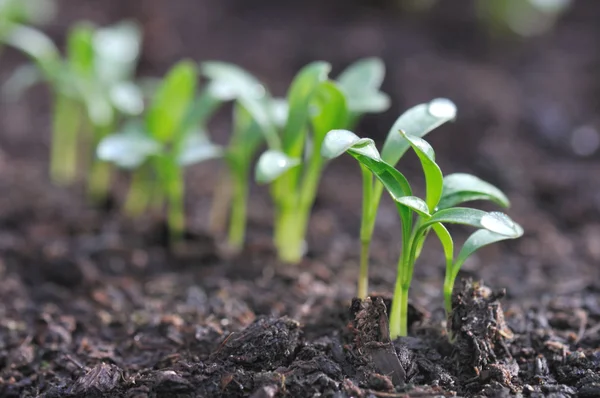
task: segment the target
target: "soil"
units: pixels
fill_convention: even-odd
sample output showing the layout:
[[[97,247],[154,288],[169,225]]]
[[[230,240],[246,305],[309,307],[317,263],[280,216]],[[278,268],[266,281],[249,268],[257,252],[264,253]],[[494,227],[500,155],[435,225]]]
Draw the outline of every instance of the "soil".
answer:
[[[308,256],[298,267],[277,264],[270,243],[270,204],[265,190],[253,187],[248,244],[241,256],[224,255],[220,241],[206,233],[217,162],[192,167],[188,176],[189,231],[184,250],[169,251],[161,215],[148,215],[138,220],[125,220],[117,211],[127,178],[120,175],[111,202],[99,209],[86,203],[82,187],[52,187],[46,175],[50,96],[38,87],[16,103],[1,103],[0,110],[0,397],[401,397],[464,396],[599,397],[600,389],[600,151],[594,147],[600,127],[599,54],[591,50],[600,34],[600,3],[579,1],[550,34],[529,40],[491,37],[475,23],[467,1],[443,2],[425,17],[410,16],[385,1],[307,1],[295,4],[214,0],[165,2],[148,0],[142,4],[118,1],[61,1],[59,15],[46,30],[60,42],[68,25],[83,17],[103,24],[127,17],[139,19],[147,32],[140,75],[159,74],[173,61],[183,57],[230,60],[250,69],[280,95],[297,68],[314,59],[329,59],[336,71],[359,56],[383,56],[389,70],[384,89],[392,95],[394,108],[382,116],[367,117],[358,130],[381,141],[400,109],[443,95],[455,100],[460,112],[457,122],[430,136],[445,172],[469,171],[500,186],[514,202],[509,212],[527,230],[524,238],[487,248],[465,264],[453,302],[454,312],[447,322],[442,305],[443,255],[435,244],[428,245],[415,271],[411,293],[410,336],[391,341],[386,333],[399,230],[392,203],[383,200],[372,254],[371,299],[353,301],[358,259],[356,249],[360,203],[360,176],[350,158],[336,161],[327,169],[310,226]],[[0,82],[24,59],[7,49],[1,55]],[[409,155],[403,165],[406,174],[422,182],[417,161]],[[218,142],[227,136],[226,116],[211,128]]]

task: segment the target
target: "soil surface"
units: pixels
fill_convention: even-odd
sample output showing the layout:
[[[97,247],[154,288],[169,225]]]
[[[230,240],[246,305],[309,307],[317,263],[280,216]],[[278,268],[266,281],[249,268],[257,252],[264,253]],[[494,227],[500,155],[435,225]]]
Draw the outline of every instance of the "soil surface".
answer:
[[[140,75],[159,75],[175,60],[186,57],[237,62],[260,77],[277,94],[281,95],[297,68],[316,58],[331,61],[335,72],[359,56],[382,56],[388,68],[385,89],[393,98],[393,108],[384,115],[366,117],[357,132],[381,140],[401,110],[441,95],[453,99],[459,107],[458,121],[429,136],[445,173],[469,171],[500,186],[513,201],[509,214],[527,230],[524,238],[487,247],[465,264],[454,299],[454,312],[447,322],[442,307],[443,256],[439,247],[430,242],[416,267],[411,295],[410,336],[390,342],[386,329],[399,240],[399,227],[393,204],[383,200],[372,254],[371,299],[353,300],[358,264],[357,242],[361,181],[352,159],[339,159],[327,169],[311,221],[306,259],[299,266],[284,266],[276,262],[270,244],[270,203],[265,189],[253,187],[248,244],[241,256],[224,255],[220,241],[206,233],[218,163],[199,164],[188,171],[189,232],[183,250],[168,251],[162,219],[157,213],[135,221],[121,218],[118,207],[128,178],[119,176],[111,202],[100,208],[87,204],[81,187],[52,187],[46,173],[49,135],[49,94],[42,88],[36,88],[16,103],[0,103],[0,397],[397,397],[464,396],[599,397],[600,389],[600,150],[596,147],[600,129],[600,54],[592,51],[600,34],[600,2],[578,2],[550,34],[536,39],[492,38],[476,24],[468,1],[444,2],[427,15],[416,17],[397,9],[391,1],[259,2],[213,0],[165,2],[83,1],[61,1],[59,17],[45,29],[60,42],[69,24],[84,17],[102,24],[133,17],[143,24],[147,36]],[[8,49],[1,53],[0,82],[25,59]],[[227,115],[217,120],[210,131],[218,142],[227,140]],[[400,167],[423,185],[417,160],[409,155]]]

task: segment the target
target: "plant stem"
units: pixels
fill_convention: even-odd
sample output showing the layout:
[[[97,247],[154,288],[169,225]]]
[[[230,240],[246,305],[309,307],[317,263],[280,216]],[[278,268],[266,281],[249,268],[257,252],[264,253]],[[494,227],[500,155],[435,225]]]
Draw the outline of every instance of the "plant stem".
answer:
[[[247,217],[247,210],[248,188],[247,179],[244,172],[242,175],[234,176],[233,181],[233,190],[232,205],[229,223],[229,231],[228,240],[230,247],[237,251],[243,247],[245,236]]]
[[[172,165],[172,168],[169,174],[168,189],[168,199],[167,220],[171,241],[172,244],[181,240],[185,231],[184,197],[184,188],[182,170],[175,165]]]
[[[362,213],[360,233],[360,240],[361,244],[360,253],[360,265],[358,282],[357,295],[359,299],[365,299],[368,294],[368,277],[369,259],[370,247],[374,225],[374,221],[377,211],[377,206],[373,207],[372,199],[373,189],[373,177],[370,171],[366,167],[361,164],[362,177],[363,183],[363,194]]]
[[[145,211],[149,203],[148,180],[149,177],[144,166],[134,171],[132,175],[130,186],[124,206],[124,212],[131,217],[138,217]]]
[[[390,338],[393,340],[401,336],[407,336],[408,332],[408,302],[409,286],[404,285],[399,277],[396,282],[390,315]]]
[[[449,317],[452,311],[452,296],[453,290],[454,280],[448,270],[445,277],[443,289],[446,317]]]
[[[227,219],[227,215],[232,198],[232,183],[230,174],[227,168],[225,167],[220,170],[217,186],[214,193],[209,218],[209,228],[215,235],[222,235],[224,231]]]
[[[90,172],[88,183],[88,197],[95,203],[100,203],[107,198],[108,192],[110,188],[112,170],[112,166],[108,163],[94,158]]]
[[[308,221],[308,216],[302,208],[296,206],[282,205],[277,212],[278,216],[276,220],[275,227],[276,246],[279,259],[285,263],[294,264],[299,263],[303,256],[304,252],[304,237]]]
[[[53,182],[62,185],[73,183],[77,176],[77,142],[78,134],[81,123],[81,112],[75,101],[62,94],[56,94],[54,105],[51,149],[50,160],[50,175]]]

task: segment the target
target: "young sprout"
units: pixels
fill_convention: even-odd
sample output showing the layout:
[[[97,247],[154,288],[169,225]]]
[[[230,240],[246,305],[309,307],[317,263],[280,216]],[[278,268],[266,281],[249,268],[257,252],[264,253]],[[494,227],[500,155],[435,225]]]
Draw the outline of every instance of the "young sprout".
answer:
[[[228,241],[230,248],[236,251],[240,250],[244,244],[247,218],[247,206],[251,163],[259,147],[265,139],[270,140],[277,139],[275,129],[278,125],[277,114],[269,114],[270,106],[277,103],[270,96],[263,85],[252,75],[235,65],[222,62],[204,62],[201,66],[202,74],[210,79],[206,94],[212,98],[212,103],[231,101],[235,101],[233,108],[233,121],[232,132],[229,143],[223,153],[227,168],[227,172],[221,174],[218,188],[215,193],[212,212],[213,223],[219,224],[229,215],[229,222]],[[232,191],[232,201],[228,195]]]
[[[185,166],[221,155],[221,147],[207,144],[207,138],[204,132],[189,128],[186,122],[194,101],[197,81],[197,67],[190,61],[181,61],[172,67],[158,87],[143,120],[130,122],[121,133],[109,135],[102,140],[97,149],[97,155],[101,160],[111,162],[122,168],[135,170],[129,200],[130,211],[137,213],[142,211],[152,202],[162,206],[166,201],[167,209],[167,221],[172,242],[176,242],[181,238],[185,228],[184,197],[184,179],[183,170]]]
[[[357,62],[342,73],[337,83],[328,79],[330,65],[324,62],[314,62],[303,68],[296,76],[288,92],[287,98],[288,110],[282,130],[275,136],[268,134],[269,149],[260,156],[256,169],[256,180],[260,183],[271,183],[271,195],[275,204],[274,241],[279,258],[284,262],[293,263],[299,262],[303,255],[306,230],[324,163],[324,159],[320,155],[322,142],[327,132],[335,128],[345,128],[354,124],[363,113],[384,111],[389,105],[388,97],[379,91],[384,72],[383,64],[378,59],[365,59]]]
[[[428,233],[433,229],[442,243],[446,259],[446,279],[444,290],[447,311],[451,309],[448,305],[447,289],[451,291],[458,270],[466,258],[480,247],[499,240],[516,238],[522,235],[522,229],[507,216],[496,212],[488,213],[475,209],[454,206],[467,201],[479,199],[487,199],[503,205],[509,205],[506,197],[496,188],[472,176],[461,174],[448,175],[444,178],[440,169],[435,160],[435,153],[429,144],[423,139],[399,130],[396,147],[411,146],[419,158],[425,175],[426,185],[426,196],[424,200],[413,195],[411,187],[407,179],[380,155],[372,140],[359,137],[347,130],[335,130],[328,133],[323,143],[322,152],[326,158],[334,158],[346,152],[358,160],[364,174],[369,173],[374,175],[395,201],[402,226],[402,250],[398,263],[397,275],[390,317],[390,333],[392,338],[407,335],[408,295],[415,263],[419,256]],[[480,229],[468,239],[456,260],[453,257],[453,241],[443,224],[462,224]],[[373,194],[372,186],[367,186],[368,196]],[[366,275],[361,271],[360,279],[366,279]],[[370,218],[371,214],[363,212],[363,222],[365,214]]]
[[[394,167],[410,147],[408,141],[398,134],[399,129],[413,136],[422,137],[437,127],[455,118],[456,112],[456,107],[450,100],[440,98],[434,100],[429,103],[417,105],[404,113],[396,120],[389,132],[382,150],[381,159]],[[362,214],[360,232],[360,269],[359,274],[357,296],[362,299],[366,298],[368,294],[368,275],[370,247],[378,209],[384,186],[370,171],[367,167],[361,164],[363,187]],[[324,157],[329,158],[341,155],[342,152],[336,153],[324,149],[322,153]]]
[[[71,183],[76,179],[80,161],[90,158],[85,148],[92,147],[94,151],[101,139],[112,132],[121,117],[142,114],[144,104],[141,92],[132,80],[141,46],[141,33],[137,25],[131,22],[121,22],[105,28],[96,28],[86,23],[77,24],[68,33],[66,55],[63,59],[59,51],[50,39],[38,30],[20,24],[11,24],[2,40],[25,53],[35,61],[38,73],[37,78],[27,74],[29,83],[34,83],[38,80],[45,80],[51,85],[54,97],[53,121],[50,163],[50,173],[54,182],[61,184]],[[110,183],[110,170],[107,164],[93,158],[88,178],[88,188],[91,199],[100,200],[106,196]]]

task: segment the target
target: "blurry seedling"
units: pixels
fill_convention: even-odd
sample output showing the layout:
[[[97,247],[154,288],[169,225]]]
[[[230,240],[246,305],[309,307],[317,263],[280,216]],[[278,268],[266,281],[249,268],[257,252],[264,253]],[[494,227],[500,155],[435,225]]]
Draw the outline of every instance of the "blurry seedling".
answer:
[[[142,93],[132,81],[141,47],[141,31],[135,23],[125,21],[105,28],[96,28],[86,23],[79,23],[70,30],[67,39],[66,55],[63,59],[54,43],[40,31],[20,24],[12,24],[3,40],[10,45],[22,51],[33,59],[37,68],[26,67],[17,71],[8,84],[9,92],[16,93],[41,79],[50,84],[54,98],[53,105],[53,121],[50,160],[50,172],[52,180],[59,184],[70,184],[76,179],[80,161],[88,160],[102,138],[114,131],[116,125],[122,117],[142,114],[144,106]],[[108,164],[101,162],[92,155],[92,164],[87,177],[89,194],[93,200],[101,200],[107,195],[110,184],[111,171]]]
[[[441,170],[435,161],[434,151],[426,141],[414,135],[408,135],[402,130],[396,133],[396,150],[405,146],[413,148],[419,158],[424,172],[426,184],[426,200],[413,196],[411,187],[406,178],[389,163],[385,161],[386,151],[380,155],[372,139],[360,138],[348,130],[335,130],[328,133],[323,143],[322,154],[328,158],[334,158],[346,152],[359,161],[364,177],[368,174],[375,176],[383,187],[387,190],[395,202],[402,226],[402,250],[398,263],[397,276],[390,315],[390,333],[392,338],[407,335],[408,295],[414,269],[414,265],[419,256],[428,233],[432,230],[436,233],[443,246],[446,259],[446,277],[444,285],[445,309],[451,311],[450,300],[454,281],[459,270],[467,257],[479,248],[491,243],[505,239],[515,239],[523,234],[522,228],[504,214],[496,212],[488,213],[480,210],[455,206],[464,202],[482,199],[489,200],[504,206],[508,206],[508,201],[503,193],[491,185],[475,177],[465,174],[454,174],[443,177]],[[453,251],[454,246],[451,236],[443,225],[448,223],[468,225],[480,229],[467,240],[455,261]],[[363,217],[374,217],[370,210],[373,198],[373,183],[366,177],[364,197]],[[359,284],[366,285],[367,281],[366,269],[360,272]]]
[[[266,135],[269,149],[260,156],[256,169],[256,180],[260,183],[271,183],[271,196],[275,206],[274,233],[274,241],[280,260],[290,263],[300,262],[304,252],[306,230],[325,160],[320,155],[322,142],[327,132],[336,128],[347,128],[355,124],[362,114],[383,111],[389,106],[389,98],[379,90],[385,72],[382,61],[372,58],[358,61],[343,72],[336,83],[328,79],[330,65],[324,62],[314,62],[301,69],[290,86],[287,96],[287,113],[282,121],[282,130],[272,122]],[[264,131],[267,126],[260,123]]]
[[[105,136],[97,147],[97,155],[101,160],[113,163],[122,168],[133,170],[132,180],[125,207],[128,214],[137,215],[144,211],[150,206],[162,207],[166,202],[167,212],[167,222],[172,243],[179,241],[185,230],[184,193],[184,167],[211,158],[221,156],[221,148],[207,144],[207,138],[204,131],[192,128],[188,118],[193,107],[197,83],[197,66],[190,61],[181,61],[172,67],[158,86],[147,110],[143,116],[143,120],[134,120],[127,123],[122,132]]]
[[[7,32],[9,28],[12,24],[34,25],[42,25],[46,23],[54,17],[56,13],[56,5],[53,0],[0,0],[0,37]]]

